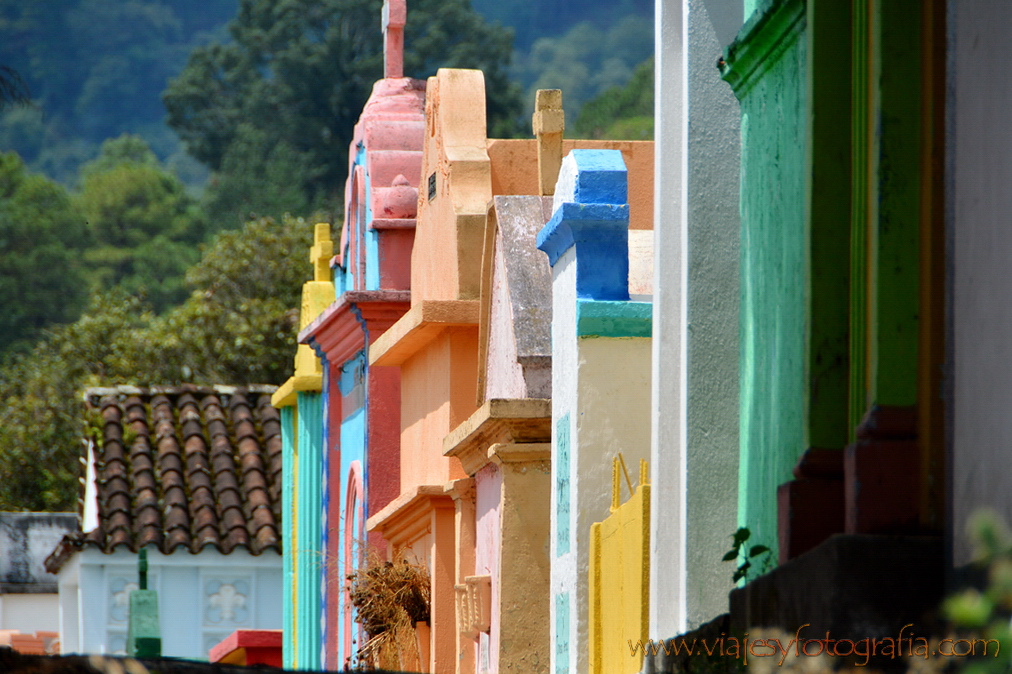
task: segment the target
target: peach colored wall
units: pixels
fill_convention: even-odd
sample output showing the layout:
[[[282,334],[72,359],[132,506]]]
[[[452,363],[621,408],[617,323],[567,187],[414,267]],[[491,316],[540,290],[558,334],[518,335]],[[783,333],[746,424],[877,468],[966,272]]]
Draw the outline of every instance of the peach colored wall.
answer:
[[[488,157],[486,149],[484,78],[480,71],[440,69],[428,82],[426,101],[426,134],[418,201],[416,235],[412,256],[411,283],[413,304],[422,299],[477,299],[480,291],[480,266],[485,210],[491,195]],[[435,196],[429,200],[429,179],[435,175]]]
[[[654,146],[653,141],[607,141],[576,139],[564,139],[563,144],[563,156],[573,149],[617,149],[621,151],[628,170],[628,191],[630,210],[630,229],[653,229],[653,192]],[[538,195],[537,154],[536,139],[507,140],[491,139],[487,145],[487,153],[491,162],[491,190],[494,195]]]
[[[458,459],[443,457],[443,437],[476,410],[475,392],[477,384],[477,352],[478,330],[475,326],[448,329],[401,365],[401,493],[405,492],[417,485],[430,484],[440,485],[452,479],[466,477]]]

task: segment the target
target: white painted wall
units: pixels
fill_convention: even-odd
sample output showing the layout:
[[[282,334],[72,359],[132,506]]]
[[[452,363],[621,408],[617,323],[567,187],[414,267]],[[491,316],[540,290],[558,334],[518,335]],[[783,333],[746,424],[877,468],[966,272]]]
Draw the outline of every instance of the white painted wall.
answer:
[[[1002,71],[994,72],[988,65],[1012,40],[1012,4],[1005,2],[961,2],[949,0],[949,58],[947,116],[947,224],[950,248],[951,300],[949,358],[954,374],[948,397],[952,402],[951,485],[953,560],[956,565],[966,564],[972,556],[966,533],[967,518],[980,507],[995,509],[1007,523],[1012,523],[1012,473],[1007,469],[1012,438],[1012,277],[1007,273],[1012,256],[1012,136],[1009,132],[1009,111],[1012,107],[1012,79]]]
[[[163,655],[206,660],[209,649],[237,629],[282,629],[282,557],[270,551],[256,558],[240,548],[225,556],[210,548],[196,556],[182,551],[170,555],[149,551],[149,588],[158,591]],[[60,571],[61,643],[63,653],[118,653],[124,651],[128,620],[128,594],[137,584],[137,555],[121,550],[107,556],[94,549],[87,549],[73,556]],[[231,595],[236,590],[241,598]]]
[[[0,595],[0,630],[15,629],[23,633],[30,634],[36,631],[59,631],[59,605],[58,594],[42,593],[33,594],[8,594]]]
[[[651,584],[650,637],[664,639],[691,629],[726,611],[731,571],[719,562],[736,527],[738,464],[739,181],[740,141],[738,104],[729,86],[719,78],[715,60],[743,23],[741,0],[660,0],[656,5],[656,147],[653,385]]]
[[[552,588],[551,621],[552,633],[551,672],[565,671],[583,674],[588,671],[588,585],[590,526],[609,517],[612,488],[612,459],[621,452],[635,481],[640,459],[650,459],[650,409],[651,339],[645,338],[576,337],[576,271],[578,263],[575,247],[564,253],[553,268],[553,470],[552,515],[556,518],[559,494],[557,476],[560,466],[557,428],[560,420],[568,414],[570,424],[569,513],[570,551],[560,556],[557,526],[552,528]],[[556,598],[560,593],[569,595],[569,625],[557,623]],[[567,652],[568,668],[558,666],[560,641]],[[629,498],[628,489],[624,488],[622,500]]]

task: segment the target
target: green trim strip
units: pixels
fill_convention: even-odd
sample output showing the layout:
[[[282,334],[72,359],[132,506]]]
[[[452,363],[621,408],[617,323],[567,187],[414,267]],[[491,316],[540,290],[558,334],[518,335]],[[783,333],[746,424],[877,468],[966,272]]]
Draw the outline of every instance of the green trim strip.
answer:
[[[577,337],[652,337],[652,302],[586,300],[577,300]]]
[[[282,433],[283,458],[282,479],[283,483],[282,494],[282,516],[281,516],[283,556],[283,664],[285,669],[294,669],[295,657],[295,619],[293,609],[293,592],[295,553],[293,546],[295,540],[293,522],[294,487],[295,429],[295,411],[293,407],[287,406],[280,409]]]
[[[741,100],[766,71],[771,68],[794,42],[806,25],[805,0],[774,0],[754,13],[739,32],[734,42],[725,50],[725,54],[718,66],[722,77],[732,88],[737,98]]]

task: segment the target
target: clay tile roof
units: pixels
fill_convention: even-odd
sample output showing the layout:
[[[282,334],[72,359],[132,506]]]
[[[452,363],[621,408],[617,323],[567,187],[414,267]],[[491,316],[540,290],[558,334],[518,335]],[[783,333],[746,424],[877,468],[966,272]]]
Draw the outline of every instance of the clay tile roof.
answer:
[[[46,561],[46,568],[54,574],[73,553],[89,545],[109,554],[122,545],[134,552],[151,543],[167,554],[180,549],[196,554],[209,545],[226,554],[241,546],[256,556],[268,550],[281,554],[280,523],[281,479],[281,430],[278,412],[269,404],[273,386],[146,388],[124,387],[89,389],[85,394],[86,404],[97,416],[98,431],[93,439],[98,507],[98,526],[91,531],[68,534]]]

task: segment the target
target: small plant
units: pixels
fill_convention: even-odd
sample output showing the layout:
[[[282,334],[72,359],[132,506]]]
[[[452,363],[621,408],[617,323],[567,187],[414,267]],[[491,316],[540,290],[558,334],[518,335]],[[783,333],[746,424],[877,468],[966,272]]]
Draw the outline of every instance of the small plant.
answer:
[[[753,559],[757,564],[761,564],[758,575],[762,575],[771,569],[773,563],[771,550],[766,545],[754,545],[748,548],[746,544],[752,534],[747,527],[740,527],[732,536],[733,540],[732,547],[723,557],[723,562],[741,560],[732,577],[733,582],[737,583],[743,579],[745,583],[749,582],[750,571],[753,567]]]

